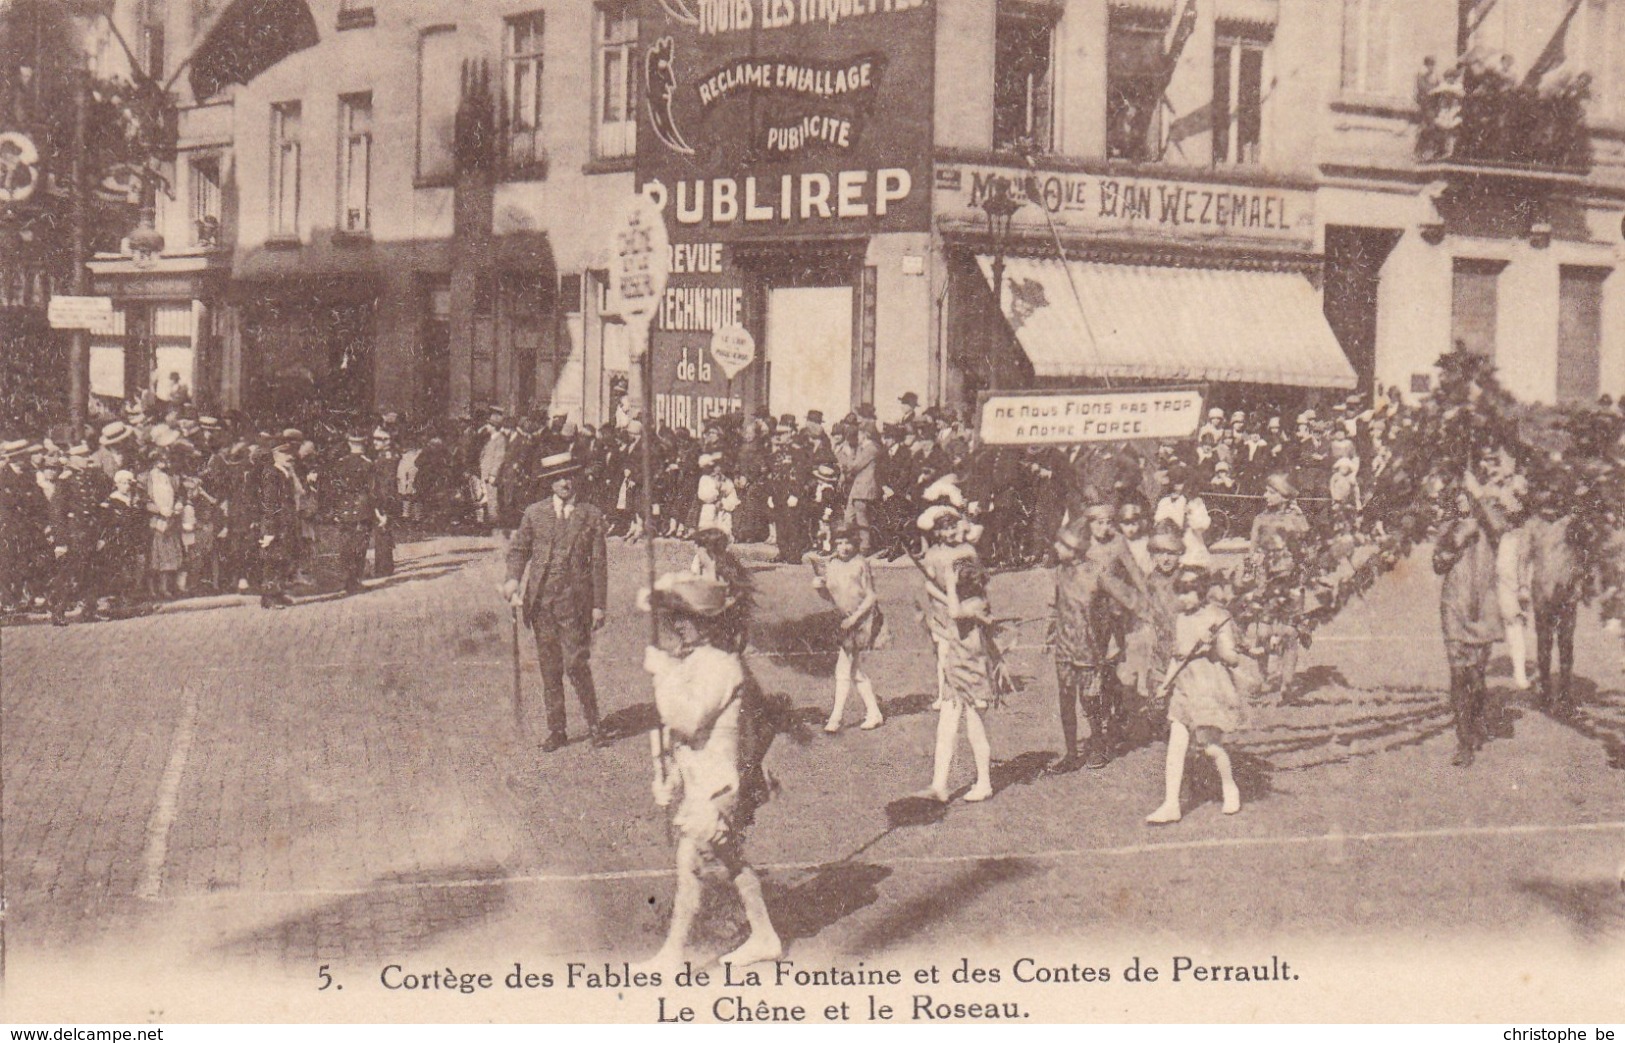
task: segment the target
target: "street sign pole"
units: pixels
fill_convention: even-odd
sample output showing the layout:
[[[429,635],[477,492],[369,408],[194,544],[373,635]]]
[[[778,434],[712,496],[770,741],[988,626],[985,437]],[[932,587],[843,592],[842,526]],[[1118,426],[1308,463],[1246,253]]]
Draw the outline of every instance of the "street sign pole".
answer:
[[[662,209],[648,194],[640,193],[631,198],[621,218],[613,228],[610,245],[609,312],[619,315],[629,328],[631,345],[642,383],[642,514],[645,533],[648,586],[652,594],[657,572],[653,503],[654,493],[653,441],[656,434],[652,333],[656,308],[665,291],[670,269],[669,239]],[[649,611],[650,645],[659,644],[659,617],[652,602]]]

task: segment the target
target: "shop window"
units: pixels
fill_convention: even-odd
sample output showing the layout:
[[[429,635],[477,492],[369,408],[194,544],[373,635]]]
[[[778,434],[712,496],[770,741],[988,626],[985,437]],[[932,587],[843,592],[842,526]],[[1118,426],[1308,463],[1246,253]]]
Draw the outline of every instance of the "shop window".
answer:
[[[1166,67],[1163,52],[1163,30],[1155,25],[1114,13],[1109,28],[1107,48],[1107,122],[1108,156],[1115,159],[1149,161],[1160,157],[1162,93],[1166,82]]]
[[[1560,271],[1560,287],[1556,398],[1559,403],[1589,405],[1597,400],[1601,388],[1601,348],[1603,285],[1611,269],[1563,266]]]
[[[1393,90],[1391,63],[1394,0],[1343,0],[1343,19],[1341,86],[1347,92],[1381,95],[1391,94]]]
[[[276,238],[298,238],[299,232],[301,125],[301,106],[299,102],[288,102],[272,106],[272,141],[270,198],[271,206],[270,235]]]
[[[221,176],[220,159],[216,156],[193,158],[189,165],[190,187],[190,221],[193,246],[213,249],[221,245]]]
[[[1260,162],[1265,44],[1261,41],[1245,39],[1221,39],[1215,47],[1212,116],[1213,162],[1215,166],[1236,165],[1254,165]]]
[[[1052,147],[1054,22],[1050,18],[1001,5],[997,18],[995,42],[993,147],[1000,150],[1049,151]]]
[[[364,234],[370,230],[370,179],[372,152],[372,95],[367,93],[340,96],[339,100],[340,140],[339,173],[339,228],[346,233]]]
[[[1498,278],[1505,266],[1504,262],[1478,259],[1456,258],[1453,267],[1452,328],[1452,346],[1459,345],[1468,351],[1494,359],[1496,352],[1498,297]]]
[[[508,171],[518,173],[536,171],[544,162],[545,154],[540,137],[542,128],[544,15],[540,10],[506,19],[504,29],[504,91],[507,116],[508,143],[506,161]]]
[[[417,163],[416,174],[420,182],[449,183],[455,172],[453,145],[455,117],[459,102],[461,68],[455,28],[447,26],[426,30],[419,36],[418,61]]]
[[[637,56],[638,22],[633,4],[627,0],[601,4],[596,5],[595,89],[594,148],[597,158],[623,158],[635,155],[637,114]]]

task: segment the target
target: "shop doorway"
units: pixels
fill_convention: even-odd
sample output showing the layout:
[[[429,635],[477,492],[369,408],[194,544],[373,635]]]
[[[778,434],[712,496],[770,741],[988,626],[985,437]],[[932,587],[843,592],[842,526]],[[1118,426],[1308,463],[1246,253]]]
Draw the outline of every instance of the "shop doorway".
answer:
[[[829,424],[843,417],[852,409],[853,331],[853,289],[852,285],[804,287],[772,287],[767,294],[765,357],[769,364],[769,405],[775,416],[790,413],[802,418],[808,409],[820,409]]]

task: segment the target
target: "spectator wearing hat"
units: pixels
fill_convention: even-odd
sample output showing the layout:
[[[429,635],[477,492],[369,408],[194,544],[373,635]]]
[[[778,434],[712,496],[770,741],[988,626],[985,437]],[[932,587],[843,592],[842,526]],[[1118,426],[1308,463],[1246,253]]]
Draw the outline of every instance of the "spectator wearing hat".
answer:
[[[259,469],[256,483],[258,498],[255,523],[259,553],[261,607],[265,609],[285,608],[294,604],[288,590],[298,564],[301,533],[300,504],[307,494],[294,460],[300,444],[295,438],[275,438],[268,462]]]
[[[701,453],[697,460],[701,471],[697,486],[696,495],[699,505],[697,529],[717,529],[732,537],[734,512],[741,504],[733,481],[723,470],[721,453]]]
[[[403,496],[401,486],[402,455],[396,448],[394,436],[390,428],[381,426],[372,432],[373,481],[372,486],[374,512],[372,530],[374,561],[372,573],[375,578],[393,575],[395,568],[394,554],[397,528],[403,513]]]
[[[536,478],[548,484],[553,495],[526,508],[506,555],[507,579],[503,588],[505,596],[523,611],[524,624],[533,630],[543,681],[543,694],[549,732],[541,750],[551,753],[567,744],[567,726],[564,681],[567,675],[581,704],[593,742],[600,742],[598,705],[590,660],[592,633],[603,626],[606,615],[608,582],[604,516],[595,505],[577,500],[575,482],[580,467],[568,452],[540,459]]]
[[[918,395],[912,391],[907,391],[898,399],[901,406],[901,413],[896,421],[898,425],[908,426],[913,424],[917,417],[919,405]]]
[[[737,652],[739,642],[730,629],[731,592],[727,584],[688,572],[662,575],[651,591],[640,592],[640,606],[657,609],[662,624],[661,647],[647,647],[644,664],[654,681],[654,701],[661,722],[655,750],[652,792],[659,807],[678,802],[672,820],[677,832],[677,884],[666,942],[647,966],[671,972],[686,966],[688,938],[701,910],[705,879],[728,881],[740,899],[749,929],[745,942],[720,960],[735,967],[780,958],[784,946],[771,920],[758,875],[743,856],[744,832],[771,791],[762,763],[774,735],[760,690]]]
[[[184,565],[183,521],[184,509],[184,491],[179,477],[172,471],[170,453],[163,447],[152,452],[145,487],[147,509],[152,536],[149,554],[149,573],[152,578],[154,596],[160,600],[175,598],[179,593],[178,576]]]
[[[769,460],[767,481],[772,508],[774,538],[778,551],[776,560],[781,563],[799,564],[811,541],[811,464],[804,449],[796,440],[793,427],[781,424],[775,433],[773,451]]]
[[[1179,531],[1186,547],[1183,565],[1206,568],[1212,561],[1206,542],[1206,536],[1212,523],[1205,501],[1200,494],[1190,489],[1190,473],[1185,467],[1180,466],[1168,469],[1168,490],[1158,502],[1153,518],[1154,526],[1166,523]]]
[[[878,471],[882,453],[881,448],[869,429],[862,425],[852,425],[847,429],[846,436],[836,452],[837,463],[845,480],[846,496],[841,519],[841,527],[855,529],[859,544],[859,553],[866,557],[872,549],[872,530],[875,524],[881,493]]]
[[[323,486],[328,513],[338,530],[340,566],[346,593],[359,593],[363,588],[362,579],[366,565],[366,554],[376,520],[375,465],[366,455],[368,437],[363,431],[353,431],[347,437],[348,455],[337,464]]]
[[[98,586],[94,566],[98,524],[97,507],[102,498],[91,481],[92,473],[89,462],[90,451],[87,445],[79,444],[67,449],[50,498],[50,533],[56,564],[46,591],[46,604],[53,626],[67,626],[66,612],[77,602],[80,606],[80,622],[94,622],[98,617]]]
[[[44,592],[52,560],[51,545],[46,535],[50,514],[50,506],[29,462],[30,443],[26,438],[0,442],[0,612],[23,611],[31,605],[33,597]]]
[[[735,479],[737,490],[741,498],[741,505],[734,518],[734,539],[741,543],[762,543],[768,539],[771,502],[767,477],[771,451],[771,443],[760,420],[754,419],[743,425],[737,458]]]
[[[826,464],[833,466],[835,462],[834,449],[829,435],[824,428],[824,415],[820,409],[809,410],[798,435],[798,440],[811,463],[815,465]]]
[[[105,474],[110,482],[119,471],[129,468],[131,458],[128,451],[131,446],[134,434],[133,428],[121,421],[115,420],[103,426],[98,440],[99,446],[91,455],[91,463]]]

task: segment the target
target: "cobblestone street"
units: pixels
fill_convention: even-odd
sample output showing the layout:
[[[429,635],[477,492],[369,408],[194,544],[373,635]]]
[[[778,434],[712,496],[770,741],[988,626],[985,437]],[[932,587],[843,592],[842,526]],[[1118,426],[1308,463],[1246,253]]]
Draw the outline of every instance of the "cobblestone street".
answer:
[[[533,650],[524,634],[526,736],[517,732],[510,702],[512,637],[490,540],[446,539],[406,547],[400,572],[357,597],[310,599],[282,613],[236,598],[181,602],[151,616],[90,626],[6,628],[3,640],[4,836],[8,999],[40,1018],[62,997],[92,995],[109,1011],[215,1009],[223,997],[172,987],[216,973],[251,976],[256,986],[232,997],[247,1016],[308,1016],[320,964],[376,999],[382,964],[556,965],[563,959],[639,960],[659,945],[672,890],[664,815],[648,799],[648,685],[640,667],[645,621],[629,607],[641,578],[641,549],[611,542],[611,619],[593,658],[613,744],[540,755],[540,695]],[[909,567],[881,570],[881,597],[898,638],[872,668],[890,722],[878,731],[822,735],[833,655],[820,651],[829,622],[804,570],[760,568],[754,665],[768,690],[788,692],[808,725],[803,742],[780,739],[768,762],[783,792],[761,812],[748,845],[795,961],[880,962],[1014,946],[1232,949],[1299,938],[1298,958],[1338,940],[1367,955],[1402,939],[1520,939],[1603,969],[1619,967],[1625,924],[1618,874],[1625,852],[1625,708],[1615,647],[1588,613],[1580,628],[1581,714],[1568,724],[1541,715],[1496,671],[1506,734],[1467,772],[1448,767],[1452,745],[1432,576],[1403,568],[1318,637],[1308,660],[1313,691],[1296,707],[1261,705],[1234,750],[1246,811],[1224,818],[1204,775],[1183,824],[1151,832],[1141,822],[1160,794],[1162,747],[1142,748],[1101,771],[1046,778],[1040,769],[1060,749],[1052,673],[1041,647],[1049,580],[1038,572],[1000,575],[992,592],[998,613],[1026,620],[1014,664],[1031,683],[992,719],[997,798],[983,805],[956,804],[935,824],[889,823],[887,805],[923,785],[930,770],[932,664],[909,611],[918,578]],[[454,1010],[415,996],[398,1001],[414,1017],[456,1017]],[[731,913],[707,925],[714,952],[730,945]],[[678,566],[682,549],[661,544],[665,565]]]

